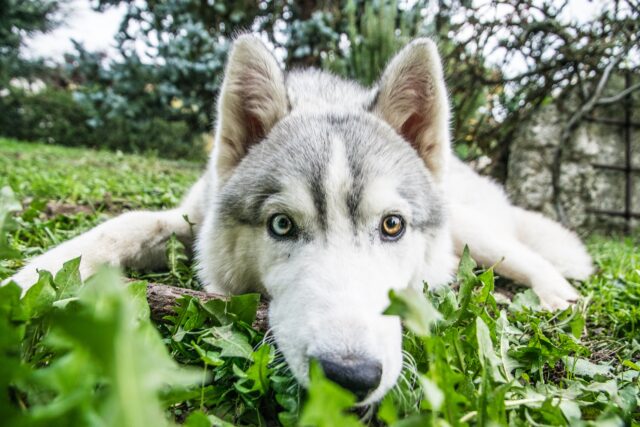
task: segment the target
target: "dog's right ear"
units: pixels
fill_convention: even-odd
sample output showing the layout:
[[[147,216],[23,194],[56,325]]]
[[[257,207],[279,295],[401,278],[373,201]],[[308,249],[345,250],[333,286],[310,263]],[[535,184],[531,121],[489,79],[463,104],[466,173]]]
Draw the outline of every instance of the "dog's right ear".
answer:
[[[217,125],[214,152],[218,177],[224,181],[246,154],[251,146],[263,140],[271,129],[288,112],[288,103],[283,73],[274,57],[260,39],[251,35],[242,35],[234,41],[227,63],[218,105]]]

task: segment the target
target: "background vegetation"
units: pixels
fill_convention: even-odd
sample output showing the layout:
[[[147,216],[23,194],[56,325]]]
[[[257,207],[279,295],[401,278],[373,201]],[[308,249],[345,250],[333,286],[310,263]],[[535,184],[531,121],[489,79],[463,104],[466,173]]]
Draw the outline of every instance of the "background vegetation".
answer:
[[[108,56],[100,52],[89,52],[79,43],[60,65],[21,59],[19,49],[26,35],[55,27],[65,0],[5,1],[0,9],[0,34],[9,34],[2,43],[3,60],[0,64],[0,134],[24,139],[135,151],[154,151],[163,157],[200,157],[214,117],[214,103],[221,81],[225,59],[233,34],[242,29],[258,33],[270,44],[285,67],[312,66],[325,68],[368,85],[375,83],[382,67],[394,52],[414,36],[430,36],[437,41],[441,49],[453,105],[456,150],[461,157],[476,158],[484,153],[492,160],[490,171],[503,178],[514,127],[543,104],[572,98],[576,102],[562,106],[572,112],[588,101],[604,71],[640,73],[639,60],[640,11],[634,1],[589,2],[590,18],[575,19],[568,0],[482,1],[445,0],[440,2],[387,0],[297,1],[288,0],[216,2],[162,0],[98,0],[91,3],[98,11],[121,5],[127,9],[116,38],[119,55]],[[35,92],[28,82],[44,81],[47,89]]]

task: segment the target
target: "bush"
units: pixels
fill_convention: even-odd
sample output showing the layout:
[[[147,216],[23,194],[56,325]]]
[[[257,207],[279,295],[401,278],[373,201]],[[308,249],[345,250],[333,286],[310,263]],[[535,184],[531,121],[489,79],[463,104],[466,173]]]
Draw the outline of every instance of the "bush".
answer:
[[[203,149],[203,139],[192,134],[187,123],[183,121],[169,121],[153,117],[146,120],[130,120],[120,117],[108,118],[98,123],[92,121],[89,112],[75,100],[71,91],[55,88],[47,88],[40,92],[33,93],[11,87],[0,99],[0,135],[28,141],[37,141],[68,146],[84,146],[94,148],[104,148],[129,152],[154,152],[161,156],[171,158],[189,158],[202,157]]]
[[[202,143],[192,136],[188,126],[184,121],[170,122],[162,119],[154,118],[144,121],[131,121],[121,118],[106,120],[103,126],[97,127],[96,132],[99,136],[98,143],[100,147],[111,149],[117,149],[129,152],[152,152],[162,157],[173,158],[197,158],[203,155]]]
[[[86,116],[81,108],[74,101],[69,92],[57,89],[46,89],[37,93],[30,93],[17,89],[10,89],[8,94],[0,98],[0,133],[5,136],[25,140],[29,140],[73,146],[87,145],[91,138]]]

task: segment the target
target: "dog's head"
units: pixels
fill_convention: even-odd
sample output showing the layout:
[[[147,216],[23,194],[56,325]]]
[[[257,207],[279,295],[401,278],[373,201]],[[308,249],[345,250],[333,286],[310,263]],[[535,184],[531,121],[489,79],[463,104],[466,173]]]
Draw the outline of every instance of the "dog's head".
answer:
[[[316,73],[291,75],[287,79],[272,55],[258,39],[244,35],[236,41],[230,55],[219,102],[216,140],[210,171],[215,193],[198,239],[198,256],[202,280],[227,293],[258,289],[270,297],[269,321],[278,345],[297,379],[303,384],[307,383],[309,359],[318,359],[328,377],[354,392],[365,404],[379,399],[394,385],[402,368],[401,325],[397,317],[383,315],[390,290],[442,283],[450,276],[452,258],[442,187],[449,154],[448,109],[439,56],[431,40],[416,39],[391,61],[376,88],[370,90]]]

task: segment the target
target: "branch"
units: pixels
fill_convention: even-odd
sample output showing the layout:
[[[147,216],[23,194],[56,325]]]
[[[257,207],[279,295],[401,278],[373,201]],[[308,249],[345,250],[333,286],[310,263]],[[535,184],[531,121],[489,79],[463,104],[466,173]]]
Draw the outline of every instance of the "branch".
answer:
[[[566,126],[564,127],[561,139],[563,142],[569,138],[571,132],[581,119],[594,108],[597,104],[607,83],[608,83],[611,73],[623,57],[619,56],[611,61],[604,70],[602,75],[591,98],[576,112],[572,116]]]
[[[157,322],[163,322],[164,317],[175,314],[174,309],[177,300],[185,295],[197,298],[203,302],[211,300],[229,300],[227,296],[217,294],[154,283],[147,284],[147,299],[150,309],[151,319]],[[255,320],[252,325],[254,329],[264,332],[268,329],[268,321],[267,317],[268,309],[268,305],[265,301],[261,301],[258,306]]]
[[[552,166],[552,198],[554,207],[559,220],[563,225],[568,226],[568,221],[562,205],[560,201],[560,187],[561,163],[563,148],[568,142],[575,126],[596,106],[602,95],[604,89],[609,80],[611,74],[622,59],[622,54],[611,60],[605,68],[601,77],[590,99],[572,115],[562,131],[559,143],[555,151]]]
[[[640,83],[631,86],[622,91],[615,95],[606,98],[602,98],[598,100],[597,105],[604,105],[611,104],[617,102],[621,100],[628,95],[637,90],[640,89]]]

